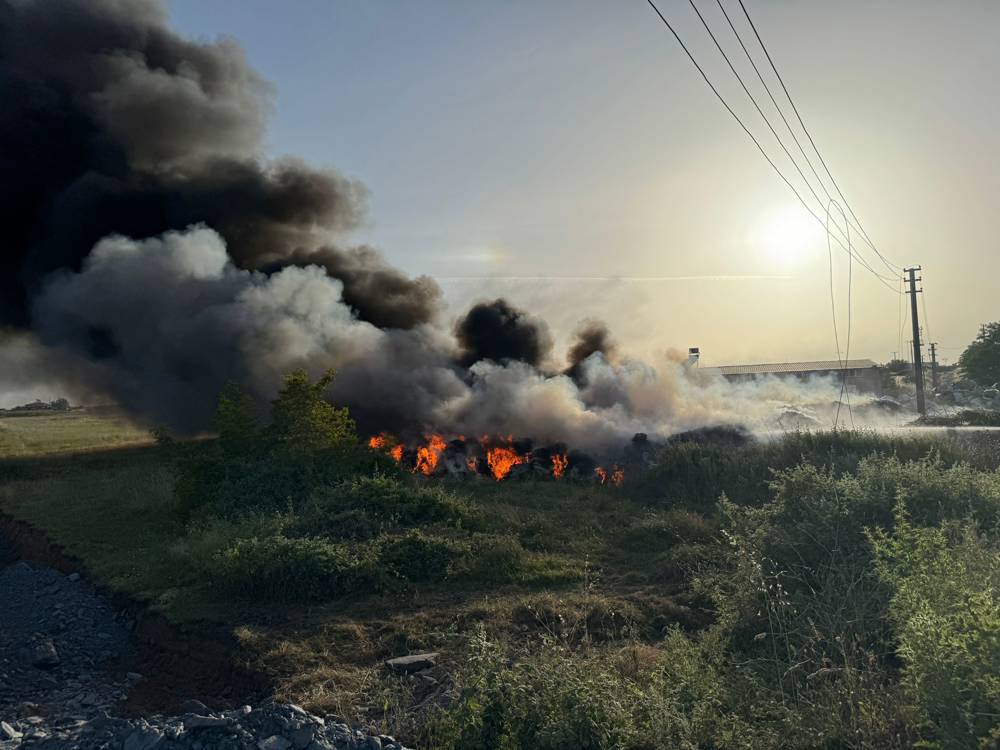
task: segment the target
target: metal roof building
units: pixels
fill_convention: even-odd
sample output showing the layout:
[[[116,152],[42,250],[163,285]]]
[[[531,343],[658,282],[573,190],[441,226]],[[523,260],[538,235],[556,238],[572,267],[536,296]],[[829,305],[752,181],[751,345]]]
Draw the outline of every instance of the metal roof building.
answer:
[[[805,375],[816,373],[840,372],[842,370],[861,370],[879,367],[872,359],[852,359],[845,361],[833,360],[798,362],[733,365],[705,368],[718,372],[724,376],[737,376],[767,374],[782,374]]]
[[[748,364],[700,368],[703,370],[720,374],[728,380],[736,382],[752,380],[767,376],[804,379],[812,377],[827,377],[844,378],[847,384],[866,392],[881,393],[881,373],[879,365],[871,359],[852,359],[847,361],[830,360],[799,362]]]

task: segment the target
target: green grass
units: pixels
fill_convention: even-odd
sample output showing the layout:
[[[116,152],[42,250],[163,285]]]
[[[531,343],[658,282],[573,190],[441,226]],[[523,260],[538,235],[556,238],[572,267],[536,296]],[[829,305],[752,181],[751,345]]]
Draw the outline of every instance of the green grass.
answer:
[[[0,510],[43,530],[70,555],[80,559],[94,579],[113,590],[166,610],[185,597],[178,595],[192,584],[191,576],[176,566],[169,553],[170,545],[185,532],[177,517],[170,470],[160,459],[154,448],[123,450],[108,454],[97,453],[82,457],[61,457],[0,463],[0,474],[11,478],[0,484]]]
[[[149,432],[132,424],[120,413],[115,410],[106,408],[73,410],[69,412],[20,414],[0,416],[0,458],[25,457],[104,449],[152,443],[152,438]]]

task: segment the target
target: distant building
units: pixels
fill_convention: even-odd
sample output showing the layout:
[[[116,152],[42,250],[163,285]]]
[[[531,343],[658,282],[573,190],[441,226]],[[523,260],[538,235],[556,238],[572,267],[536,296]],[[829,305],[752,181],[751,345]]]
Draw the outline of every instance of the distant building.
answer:
[[[880,394],[882,389],[882,381],[880,369],[877,363],[869,359],[852,359],[843,362],[836,360],[759,364],[731,365],[716,367],[701,367],[703,371],[716,372],[731,382],[740,382],[751,381],[766,376],[805,380],[812,377],[831,377],[836,379],[845,378],[848,385],[859,391]]]

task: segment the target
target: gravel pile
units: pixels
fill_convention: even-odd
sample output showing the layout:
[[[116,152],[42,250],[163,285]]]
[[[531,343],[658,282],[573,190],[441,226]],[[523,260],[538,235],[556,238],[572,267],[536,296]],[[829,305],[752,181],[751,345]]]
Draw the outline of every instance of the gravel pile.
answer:
[[[28,717],[15,721],[0,722],[0,749],[29,748],[42,750],[211,750],[406,750],[390,736],[370,734],[341,722],[334,716],[318,717],[293,704],[275,704],[252,708],[248,706],[229,711],[213,712],[194,700],[184,707],[193,710],[176,716],[154,716],[135,719],[111,716],[103,711],[87,720],[66,715],[59,718]]]
[[[19,562],[0,570],[0,718],[20,711],[42,711],[49,713],[72,711],[85,715],[111,706],[124,696],[128,688],[128,680],[113,681],[101,667],[109,660],[125,653],[129,649],[130,623],[116,614],[109,604],[75,573],[68,576],[51,569]]]
[[[391,738],[346,725],[335,716],[318,717],[292,704],[273,704],[216,712],[197,701],[186,701],[178,715],[134,718],[116,715],[116,706],[139,681],[156,678],[131,672],[119,677],[106,670],[107,661],[127,654],[131,646],[132,623],[120,613],[116,613],[107,601],[76,574],[66,575],[46,567],[19,562],[0,569],[0,750],[35,748],[47,750],[240,750],[403,750],[403,746]]]

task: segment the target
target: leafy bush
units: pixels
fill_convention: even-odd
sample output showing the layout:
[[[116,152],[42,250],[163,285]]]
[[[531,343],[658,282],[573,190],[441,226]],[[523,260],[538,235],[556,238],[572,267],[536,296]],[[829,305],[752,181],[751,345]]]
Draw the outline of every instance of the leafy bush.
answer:
[[[481,536],[473,543],[473,553],[467,561],[464,572],[466,577],[479,582],[496,584],[514,582],[524,579],[529,563],[529,557],[519,541],[513,537],[491,536]]]
[[[220,395],[215,423],[218,434],[216,439],[179,443],[162,434],[158,437],[173,456],[177,477],[176,490],[182,510],[189,517],[201,508],[210,515],[229,516],[293,507],[302,502],[314,488],[335,482],[355,473],[364,466],[396,471],[390,459],[361,449],[346,409],[337,409],[322,397],[333,377],[329,372],[313,384],[303,371],[294,371],[286,377],[284,386],[272,403],[270,424],[266,424],[260,419],[255,402],[235,384],[228,384]]]
[[[350,594],[373,586],[374,574],[372,562],[353,548],[321,539],[302,538],[291,539],[281,535],[266,537],[239,538],[215,554],[215,573],[218,584],[238,595],[281,600],[322,600]]]
[[[386,540],[381,547],[378,560],[379,567],[387,573],[401,579],[412,582],[434,582],[443,581],[448,575],[454,561],[466,553],[467,549],[464,545],[437,537],[427,535],[419,531],[413,530],[403,536]]]
[[[373,476],[359,476],[333,486],[320,487],[312,494],[304,512],[318,521],[323,514],[361,511],[387,528],[396,528],[439,523],[451,525],[458,525],[467,513],[467,505],[440,483],[430,485],[396,474],[380,474]]]
[[[746,507],[723,500],[725,546],[718,549],[714,563],[703,565],[695,586],[715,603],[718,618],[711,632],[726,643],[726,653],[762,682],[781,706],[795,717],[796,731],[787,733],[788,746],[911,747],[917,738],[912,703],[896,686],[899,663],[893,656],[900,633],[898,616],[888,617],[899,595],[893,593],[894,579],[878,569],[870,537],[885,539],[899,523],[898,503],[924,532],[935,535],[966,516],[992,527],[1000,516],[1000,486],[997,475],[977,472],[963,465],[945,466],[936,456],[908,463],[887,455],[860,459],[855,475],[807,464],[776,473],[771,485],[773,499],[760,507]],[[942,568],[941,575],[969,591],[988,592],[990,583],[959,569]],[[913,535],[901,541],[904,547],[916,549]],[[906,669],[910,670],[908,653],[898,650]]]
[[[899,643],[898,652],[904,663],[903,684],[918,705],[934,739],[928,746],[945,748],[1000,747],[1000,545],[983,537],[971,523],[953,524],[943,528],[921,528],[913,525],[902,501],[897,507],[894,533],[874,532],[872,541],[878,554],[878,573],[893,589],[890,612]]]
[[[871,431],[791,432],[779,440],[736,447],[702,443],[676,443],[661,448],[652,467],[629,482],[630,492],[644,502],[686,508],[709,516],[717,511],[719,497],[724,494],[737,505],[761,505],[768,500],[774,472],[789,469],[804,464],[830,469],[838,476],[856,471],[861,461],[873,455],[890,456],[904,462],[920,460],[934,453],[945,466],[955,465],[967,459],[968,451],[960,442],[924,436],[888,436]]]

